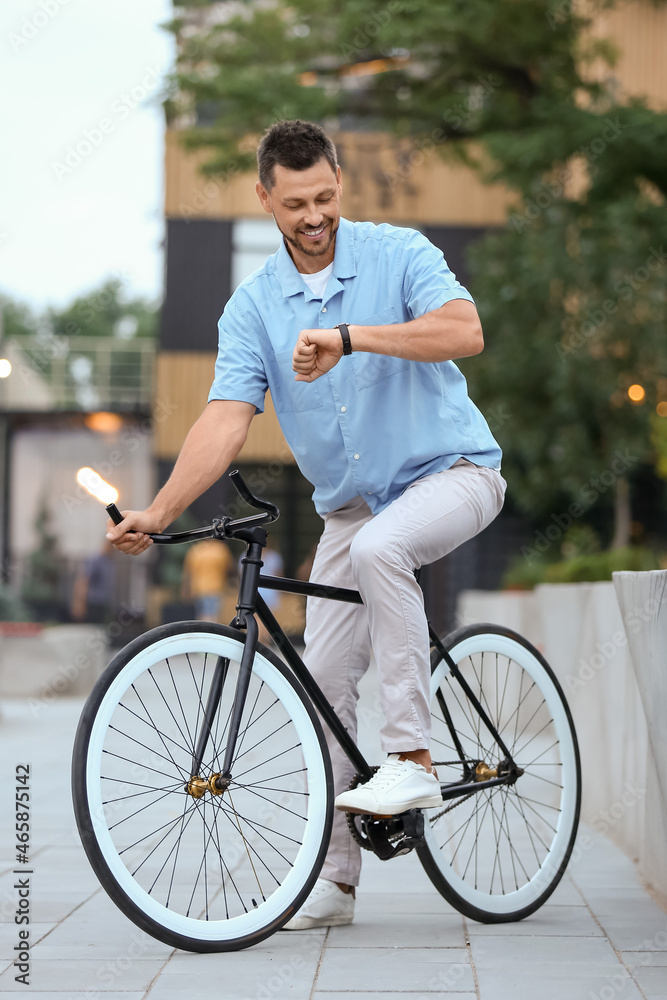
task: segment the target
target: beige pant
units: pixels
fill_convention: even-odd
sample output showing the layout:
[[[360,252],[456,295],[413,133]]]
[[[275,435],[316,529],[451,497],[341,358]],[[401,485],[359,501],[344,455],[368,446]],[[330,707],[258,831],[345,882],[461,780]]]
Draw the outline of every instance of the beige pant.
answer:
[[[382,711],[386,720],[381,731],[382,748],[388,753],[430,748],[430,685],[429,637],[421,589],[414,576],[414,569],[441,558],[488,525],[502,508],[506,483],[500,473],[460,459],[451,469],[420,479],[375,517],[360,496],[325,516],[325,527],[315,555],[311,578],[314,582],[360,590],[365,605],[351,605],[318,598],[308,598],[304,661],[351,735],[356,738],[357,684],[369,666],[371,646],[377,663]],[[343,812],[336,812],[329,851],[321,873],[322,877],[357,886],[361,862],[359,846],[350,837]],[[346,789],[355,771],[325,726],[333,767],[336,795]]]

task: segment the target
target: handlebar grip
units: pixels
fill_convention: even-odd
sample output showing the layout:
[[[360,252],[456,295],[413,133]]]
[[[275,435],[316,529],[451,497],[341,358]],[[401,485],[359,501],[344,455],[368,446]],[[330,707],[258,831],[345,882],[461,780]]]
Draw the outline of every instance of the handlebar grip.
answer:
[[[107,504],[105,508],[109,516],[116,525],[120,524],[123,519],[122,515],[115,504],[115,503]]]

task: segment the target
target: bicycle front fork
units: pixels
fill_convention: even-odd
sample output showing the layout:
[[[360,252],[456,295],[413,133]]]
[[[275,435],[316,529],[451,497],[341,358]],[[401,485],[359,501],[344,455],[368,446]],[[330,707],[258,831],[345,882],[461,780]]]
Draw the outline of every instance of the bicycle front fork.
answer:
[[[199,798],[207,790],[214,794],[221,794],[228,788],[231,780],[232,765],[251,677],[258,639],[258,627],[254,612],[259,576],[262,565],[262,551],[266,541],[266,532],[257,527],[248,531],[252,536],[247,553],[242,562],[242,576],[235,625],[245,628],[246,638],[241,659],[234,697],[229,730],[221,771],[207,779],[200,778],[200,773],[207,746],[220,705],[223,690],[229,669],[229,658],[218,657],[209,690],[191,766],[191,777],[188,786],[189,793]]]

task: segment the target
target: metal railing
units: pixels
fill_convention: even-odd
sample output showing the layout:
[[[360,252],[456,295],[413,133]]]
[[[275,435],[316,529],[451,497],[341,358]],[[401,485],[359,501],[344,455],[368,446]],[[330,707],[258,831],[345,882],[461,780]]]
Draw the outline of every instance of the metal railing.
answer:
[[[151,339],[135,339],[42,335],[18,337],[3,342],[2,352],[12,364],[11,375],[0,382],[0,406],[6,410],[54,411],[63,410],[107,410],[121,412],[148,412],[151,406],[154,376],[155,342]]]

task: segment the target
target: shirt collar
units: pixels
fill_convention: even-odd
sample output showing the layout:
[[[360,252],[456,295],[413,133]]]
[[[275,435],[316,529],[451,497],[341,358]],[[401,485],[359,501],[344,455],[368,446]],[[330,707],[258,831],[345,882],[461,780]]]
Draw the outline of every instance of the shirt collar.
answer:
[[[351,222],[341,217],[336,235],[333,276],[338,279],[353,277],[357,274],[354,243],[354,230]],[[280,284],[284,298],[300,293],[306,293],[306,299],[313,296],[294,264],[283,239],[276,255],[275,272]]]

